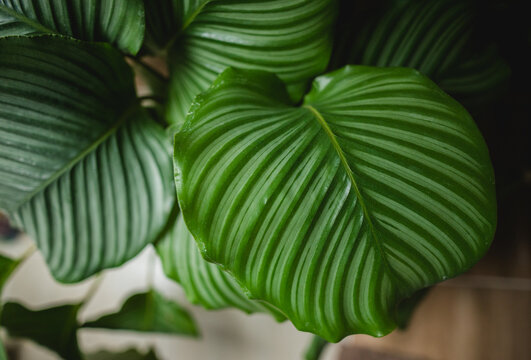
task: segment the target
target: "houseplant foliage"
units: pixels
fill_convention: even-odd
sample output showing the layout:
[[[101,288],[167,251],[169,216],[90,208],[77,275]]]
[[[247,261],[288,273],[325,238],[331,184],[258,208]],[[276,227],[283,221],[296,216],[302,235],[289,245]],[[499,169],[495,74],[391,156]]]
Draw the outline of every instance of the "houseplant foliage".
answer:
[[[437,1],[433,7],[416,0],[386,2],[385,10],[358,27],[344,26],[350,3],[331,0],[217,0],[101,0],[79,1],[0,0],[0,206],[16,224],[32,237],[56,280],[66,283],[79,282],[106,269],[122,265],[150,244],[154,244],[167,276],[182,285],[191,302],[212,309],[235,307],[248,313],[264,312],[335,343],[349,334],[385,335],[403,321],[402,311],[410,312],[417,291],[466,271],[487,251],[497,225],[494,177],[486,145],[469,112],[457,101],[484,101],[494,94],[510,72],[493,45],[470,46],[475,33],[477,6],[465,2]],[[132,296],[118,312],[81,325],[76,318],[81,303],[36,310],[12,303],[5,305],[1,323],[14,336],[28,337],[67,358],[91,357],[80,351],[75,340],[78,329],[91,327],[197,335],[195,324],[183,308],[152,290]],[[44,324],[51,315],[68,323],[67,342],[26,330],[29,321]],[[2,258],[0,279],[5,279],[19,262]],[[135,90],[135,74],[152,91],[147,97],[138,97]],[[156,57],[166,61],[169,77],[144,61]]]

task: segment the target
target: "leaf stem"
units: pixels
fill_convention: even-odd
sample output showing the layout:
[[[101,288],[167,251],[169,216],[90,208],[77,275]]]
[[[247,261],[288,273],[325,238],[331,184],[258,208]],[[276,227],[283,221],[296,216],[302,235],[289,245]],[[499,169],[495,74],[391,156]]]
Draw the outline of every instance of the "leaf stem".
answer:
[[[100,273],[96,275],[95,279],[88,290],[85,296],[80,305],[81,307],[84,306],[91,301],[95,294],[99,288],[103,279],[103,277],[101,273]]]
[[[314,335],[311,342],[308,347],[305,353],[305,360],[318,360],[326,346],[330,343],[329,342],[322,338],[316,335]]]

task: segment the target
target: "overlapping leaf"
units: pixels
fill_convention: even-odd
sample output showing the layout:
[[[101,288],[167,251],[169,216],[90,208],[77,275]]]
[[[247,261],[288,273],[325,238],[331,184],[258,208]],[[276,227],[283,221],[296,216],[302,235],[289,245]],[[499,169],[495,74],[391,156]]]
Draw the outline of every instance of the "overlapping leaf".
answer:
[[[494,89],[506,80],[510,72],[508,66],[498,55],[495,44],[482,40],[476,41],[476,33],[481,31],[478,25],[478,10],[471,1],[449,0],[432,1],[414,0],[396,2],[387,12],[368,24],[362,31],[354,34],[344,33],[338,35],[345,49],[335,49],[340,58],[335,58],[334,62],[341,65],[354,64],[394,67],[411,67],[428,76],[446,91],[453,95],[466,98],[481,95]]]
[[[135,96],[131,71],[118,52],[107,45],[86,43],[55,36],[40,36],[32,38],[14,37],[0,39],[0,207],[10,212],[13,219],[35,239],[56,279],[66,282],[79,281],[103,269],[120,265],[137,254],[147,244],[153,240],[164,226],[174,202],[171,165],[164,131],[141,109]]]
[[[284,316],[267,304],[256,301],[250,300],[232,276],[223,271],[220,267],[204,260],[192,236],[187,229],[181,216],[179,216],[174,228],[169,231],[162,241],[157,243],[157,250],[162,262],[165,274],[170,278],[181,284],[189,301],[195,304],[201,305],[208,309],[221,309],[229,307],[237,308],[247,313],[264,312],[270,313],[279,320],[283,320]]]
[[[27,338],[59,354],[63,359],[74,360],[83,359],[78,347],[77,336],[77,314],[79,309],[79,305],[66,305],[40,310],[32,310],[16,303],[8,303],[4,305],[0,321],[0,325],[6,328],[10,336],[17,337]]]
[[[82,326],[92,328],[104,328],[118,330],[127,330],[147,332],[153,332],[173,334],[180,334],[194,336],[198,335],[195,323],[189,313],[178,304],[165,298],[156,291],[148,291],[150,292],[134,295],[126,301],[119,312],[112,314],[106,315],[94,321],[88,322]]]
[[[144,17],[144,6],[142,0],[10,0],[0,0],[0,37],[14,35],[23,35],[49,33],[65,35],[88,41],[106,41],[114,44],[123,50],[135,54],[141,47],[144,37],[145,24]]]
[[[160,23],[166,24],[156,33],[167,34],[161,29],[170,29],[172,37],[152,35],[162,42],[170,39],[169,61],[171,73],[167,118],[170,123],[181,125],[195,95],[206,89],[220,72],[229,66],[270,71],[279,75],[289,86],[291,94],[294,98],[300,98],[308,80],[320,73],[326,68],[331,50],[331,27],[336,11],[334,0],[302,1],[298,0],[252,1],[247,0],[195,1],[178,2],[169,0],[159,0],[147,8],[148,17],[165,19]]]
[[[493,173],[487,150],[481,135],[467,112],[429,80],[414,70],[394,68],[347,67],[316,80],[302,107],[298,108],[288,103],[284,86],[274,77],[255,72],[228,70],[221,75],[209,91],[198,97],[182,130],[175,137],[176,182],[180,205],[188,228],[199,243],[207,258],[226,267],[255,298],[266,300],[282,311],[299,329],[313,332],[333,342],[353,333],[384,335],[396,326],[397,304],[418,290],[467,270],[488,248],[494,232],[496,217]]]

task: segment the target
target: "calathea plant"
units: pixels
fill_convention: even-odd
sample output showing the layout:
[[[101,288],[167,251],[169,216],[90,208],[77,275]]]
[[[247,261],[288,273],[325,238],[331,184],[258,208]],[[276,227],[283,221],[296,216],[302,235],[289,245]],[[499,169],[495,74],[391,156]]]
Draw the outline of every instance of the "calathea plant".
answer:
[[[332,342],[358,332],[381,337],[397,327],[418,291],[466,271],[487,251],[497,225],[494,177],[485,142],[467,110],[442,89],[464,101],[493,93],[509,72],[491,43],[477,49],[467,46],[474,33],[474,6],[464,2],[437,1],[435,7],[420,0],[389,2],[385,12],[360,28],[344,29],[349,5],[332,0],[220,0],[216,1],[158,0],[0,0],[0,205],[12,221],[33,238],[54,277],[60,282],[75,283],[130,260],[149,244],[154,244],[167,276],[181,284],[191,302],[212,309],[235,307],[249,313],[263,311]],[[13,302],[3,305],[1,324],[14,336],[29,337],[67,359],[87,357],[77,347],[76,332],[81,326],[196,335],[193,319],[179,306],[152,290],[129,298],[120,312],[80,325],[76,314],[83,303],[33,311]],[[6,278],[19,262],[2,257],[0,279]],[[28,331],[31,323],[53,319],[54,326],[42,332]],[[155,56],[167,62],[169,77],[145,60]],[[136,96],[134,74],[152,91],[145,97]]]

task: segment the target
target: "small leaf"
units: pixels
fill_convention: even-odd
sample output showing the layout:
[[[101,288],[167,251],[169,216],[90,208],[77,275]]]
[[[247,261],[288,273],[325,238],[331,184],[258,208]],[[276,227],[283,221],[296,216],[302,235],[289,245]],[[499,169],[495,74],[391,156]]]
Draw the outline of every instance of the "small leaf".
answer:
[[[0,254],[0,296],[3,288],[12,273],[20,263],[20,261],[18,260],[13,260],[4,256]],[[1,311],[1,305],[0,307],[0,313]]]
[[[266,303],[250,300],[232,276],[215,264],[210,263],[203,259],[195,241],[187,229],[180,215],[174,227],[157,245],[157,251],[161,259],[164,271],[167,276],[182,285],[188,299],[191,303],[203,306],[208,309],[221,309],[229,307],[235,307],[247,313],[265,312],[271,314],[279,321],[285,320],[284,316],[270,305]]]
[[[86,43],[57,36],[39,36],[35,37],[10,37],[0,39],[0,192],[0,207],[7,210],[16,224],[25,230],[35,241],[43,254],[54,277],[61,282],[74,282],[82,280],[104,269],[121,265],[136,255],[157,236],[164,226],[175,202],[171,159],[168,148],[169,142],[163,128],[154,122],[140,105],[135,95],[132,72],[120,53],[105,44]]]
[[[154,291],[149,291],[151,292],[133,295],[125,302],[119,312],[104,316],[94,321],[87,322],[83,327],[92,328],[102,328],[118,330],[165,333],[172,334],[178,334],[194,336],[198,335],[195,323],[189,313],[178,304],[173,301],[168,300],[158,293]]]
[[[6,328],[10,336],[16,337],[27,338],[55,352],[65,359],[70,360],[82,359],[78,346],[77,337],[76,333],[78,326],[76,318],[79,309],[79,305],[66,305],[40,310],[31,310],[17,303],[8,303],[4,305],[0,321],[0,325]]]
[[[170,76],[169,100],[167,114],[168,122],[181,126],[193,99],[199,92],[206,90],[219,73],[229,66],[270,71],[279,75],[288,85],[293,98],[300,99],[309,80],[323,71],[326,67],[330,56],[332,39],[331,34],[332,26],[336,11],[335,0],[325,0],[303,1],[298,0],[276,1],[263,0],[257,1],[230,1],[226,0],[209,2],[201,0],[183,2],[181,7],[172,6],[180,15],[175,25],[178,29],[169,52]]]
[[[313,332],[331,342],[356,332],[382,336],[396,327],[397,304],[418,290],[467,270],[486,252],[492,239],[496,223],[496,207],[493,172],[486,145],[472,119],[463,107],[444,93],[430,80],[411,69],[350,66],[316,79],[301,108],[286,103],[286,91],[276,77],[262,73],[231,69],[224,72],[206,93],[198,96],[183,128],[175,137],[176,185],[183,218],[206,258],[225,267],[254,298],[265,300],[279,309],[301,330]]]
[[[0,37],[16,35],[25,35],[49,33],[65,35],[88,41],[104,41],[112,43],[124,50],[134,54],[139,50],[143,42],[145,25],[144,18],[144,6],[142,0],[55,0],[51,1],[33,0],[0,0]]]
[[[146,353],[141,353],[134,349],[131,349],[124,352],[118,353],[109,352],[105,351],[101,351],[85,355],[84,358],[86,360],[157,360],[156,353],[152,350]]]
[[[0,341],[0,360],[7,360],[7,357],[5,352],[4,347],[1,340]]]

